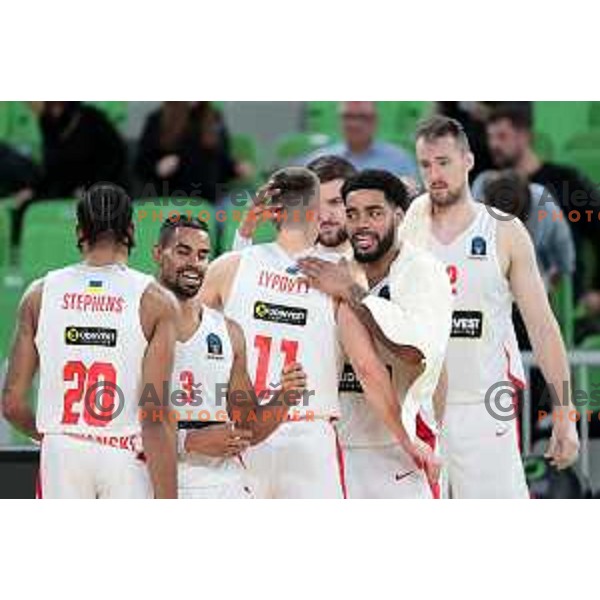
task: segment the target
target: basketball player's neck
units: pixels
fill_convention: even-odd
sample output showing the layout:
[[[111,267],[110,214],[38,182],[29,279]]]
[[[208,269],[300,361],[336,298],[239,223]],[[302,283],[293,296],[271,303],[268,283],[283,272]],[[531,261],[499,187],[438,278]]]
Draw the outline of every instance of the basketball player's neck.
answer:
[[[440,242],[445,244],[450,243],[459,235],[470,226],[476,214],[476,204],[471,194],[469,186],[467,184],[459,199],[449,204],[441,204],[432,203],[432,226],[433,234]]]
[[[315,234],[303,229],[289,229],[287,228],[280,231],[277,237],[277,244],[283,248],[287,253],[293,255],[301,252],[314,246],[315,242]]]
[[[381,258],[376,261],[372,262],[361,263],[368,280],[369,288],[372,288],[384,279],[389,273],[392,264],[398,256],[402,248],[402,244],[399,240],[395,240],[394,244],[390,248]]]
[[[126,246],[122,244],[118,244],[108,241],[100,241],[90,247],[87,243],[84,243],[83,252],[83,260],[86,265],[99,267],[103,266],[107,266],[115,264],[126,264],[128,259],[128,251]]]

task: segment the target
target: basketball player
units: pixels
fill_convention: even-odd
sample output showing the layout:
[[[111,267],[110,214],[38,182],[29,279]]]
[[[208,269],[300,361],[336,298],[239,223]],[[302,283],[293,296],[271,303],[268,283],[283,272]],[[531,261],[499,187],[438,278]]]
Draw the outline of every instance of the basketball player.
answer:
[[[176,498],[176,452],[163,415],[155,406],[147,410],[140,393],[155,392],[163,403],[163,383],[169,381],[176,335],[175,322],[177,306],[171,295],[149,277],[126,266],[128,254],[134,243],[131,200],[122,189],[110,184],[100,184],[87,191],[77,205],[77,241],[83,255],[81,263],[50,272],[42,279],[33,283],[23,297],[2,400],[3,414],[14,426],[41,443],[40,467],[41,495],[48,498]],[[35,373],[39,366],[40,378],[36,417],[26,400]]]
[[[249,350],[249,368],[256,392],[267,395],[283,364],[298,360],[306,371],[310,402],[296,408],[293,419],[285,423],[265,442],[247,454],[252,471],[257,474],[261,496],[289,498],[340,498],[344,496],[344,482],[340,479],[339,450],[332,421],[339,417],[337,384],[341,355],[338,349],[338,340],[353,364],[367,396],[400,443],[405,445],[420,468],[430,459],[409,441],[399,416],[389,376],[377,356],[369,333],[348,307],[309,287],[305,278],[299,275],[297,260],[309,254],[319,254],[320,250],[313,247],[318,234],[319,181],[313,173],[303,168],[288,168],[278,172],[271,179],[271,188],[278,191],[277,200],[283,210],[277,242],[252,247],[220,257],[209,268],[201,294],[205,303],[216,308],[224,307],[226,313],[241,324]]]
[[[452,295],[443,265],[428,253],[398,239],[398,227],[408,206],[408,192],[401,180],[386,171],[367,170],[350,177],[340,190],[348,211],[346,227],[354,252],[354,256],[364,269],[369,283],[369,292],[354,281],[344,261],[334,264],[311,257],[299,260],[300,267],[315,287],[350,305],[365,323],[372,327],[379,341],[378,350],[391,370],[405,425],[413,440],[417,441],[417,417],[419,413],[429,415],[433,412],[433,398],[440,376],[450,331]],[[349,498],[430,498],[437,473],[430,474],[430,481],[418,469],[365,401],[361,386],[349,370],[342,382],[343,399],[340,432],[345,450]],[[430,417],[427,421],[433,429],[435,420]]]
[[[250,486],[241,455],[249,446],[265,439],[285,418],[291,404],[291,390],[302,392],[305,378],[299,365],[293,364],[284,367],[281,379],[283,398],[261,406],[252,400],[254,394],[246,369],[245,341],[240,327],[222,313],[198,303],[197,296],[207,270],[210,251],[210,239],[205,222],[182,216],[164,221],[153,256],[160,266],[159,281],[178,298],[180,309],[172,386],[171,401],[177,416],[179,457],[178,476],[178,498],[252,498]]]
[[[513,297],[517,303],[525,322],[538,363],[546,379],[556,391],[555,423],[547,455],[556,467],[565,468],[576,460],[579,444],[575,424],[568,418],[573,408],[569,398],[563,394],[570,377],[565,349],[557,323],[552,313],[536,263],[533,247],[526,229],[518,219],[508,220],[494,218],[484,205],[473,202],[467,179],[474,161],[466,135],[458,122],[442,116],[435,116],[419,125],[416,134],[416,151],[421,174],[427,193],[413,202],[404,223],[404,237],[428,246],[446,265],[455,299],[451,338],[448,350],[448,402],[442,436],[452,495],[457,498],[528,498],[528,493],[518,446],[517,423],[496,420],[486,408],[485,399],[494,386],[508,380],[522,388],[524,376],[511,318]],[[498,410],[507,411],[502,398],[489,396],[498,402]]]

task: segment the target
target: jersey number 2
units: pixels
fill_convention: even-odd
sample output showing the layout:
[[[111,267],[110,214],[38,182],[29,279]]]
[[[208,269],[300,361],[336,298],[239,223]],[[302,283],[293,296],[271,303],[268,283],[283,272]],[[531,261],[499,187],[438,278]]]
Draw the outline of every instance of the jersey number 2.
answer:
[[[116,371],[111,363],[93,362],[88,368],[80,361],[70,361],[65,364],[63,371],[63,382],[75,382],[75,387],[65,391],[62,424],[75,425],[79,423],[81,416],[86,424],[90,426],[101,427],[105,426],[112,420],[116,402],[115,398],[116,378]],[[77,405],[83,400],[83,411],[77,410]]]

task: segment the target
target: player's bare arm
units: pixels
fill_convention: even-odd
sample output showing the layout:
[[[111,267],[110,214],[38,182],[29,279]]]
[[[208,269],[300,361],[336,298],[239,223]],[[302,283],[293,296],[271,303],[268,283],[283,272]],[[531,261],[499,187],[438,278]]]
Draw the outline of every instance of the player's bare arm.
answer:
[[[520,221],[499,222],[499,238],[501,257],[507,256],[506,270],[512,292],[523,317],[536,359],[547,382],[552,385],[556,393],[555,415],[553,432],[547,453],[553,464],[560,468],[566,468],[576,460],[579,448],[579,441],[575,424],[569,418],[569,414],[574,410],[569,396],[565,398],[564,389],[570,390],[570,374],[566,351],[557,322],[551,309],[537,265],[532,242],[528,233]]]
[[[360,276],[360,266],[342,259],[337,263],[312,257],[298,261],[304,274],[309,278],[311,286],[347,304],[380,343],[402,360],[413,365],[420,364],[424,358],[423,353],[416,347],[409,345],[399,344],[387,337],[380,327],[367,306],[362,301],[369,295],[364,275]]]
[[[433,401],[434,417],[439,426],[443,423],[446,407],[446,403],[448,387],[448,375],[446,362],[444,361],[436,388],[433,395]]]
[[[28,394],[31,388],[33,378],[38,368],[39,359],[35,343],[35,337],[41,304],[43,281],[39,280],[32,283],[21,301],[12,349],[9,357],[6,377],[2,392],[2,412],[5,418],[16,428],[37,441],[42,438],[36,427],[34,413],[28,401]]]
[[[143,362],[141,391],[150,389],[156,392],[151,396],[154,400],[157,394],[161,403],[159,408],[152,399],[145,405],[143,395],[140,400],[140,417],[144,450],[156,498],[177,498],[177,458],[176,449],[168,417],[168,398],[163,397],[164,382],[170,381],[177,330],[177,321],[179,308],[176,300],[170,293],[158,284],[150,284],[142,297],[140,310],[142,327],[148,343]]]
[[[402,422],[401,415],[401,405],[394,390],[389,373],[379,358],[369,331],[346,303],[340,303],[337,312],[337,320],[341,344],[352,365],[363,388],[365,397],[379,417],[388,428],[396,440],[413,459],[418,467],[425,469],[429,478],[437,480],[439,473],[439,465],[430,451],[421,446],[416,446],[410,439]]]
[[[202,303],[212,308],[222,311],[227,300],[236,275],[240,260],[240,255],[236,252],[231,252],[222,255],[213,261],[208,268],[200,292],[199,298]]]
[[[257,402],[247,370],[245,339],[241,327],[231,319],[227,319],[227,324],[233,348],[234,356],[228,395],[229,413],[232,419],[251,432],[251,441],[253,445],[265,440],[285,419],[290,408],[298,403],[306,387],[306,376],[299,364],[294,363],[283,368],[280,389],[268,403],[261,405]]]

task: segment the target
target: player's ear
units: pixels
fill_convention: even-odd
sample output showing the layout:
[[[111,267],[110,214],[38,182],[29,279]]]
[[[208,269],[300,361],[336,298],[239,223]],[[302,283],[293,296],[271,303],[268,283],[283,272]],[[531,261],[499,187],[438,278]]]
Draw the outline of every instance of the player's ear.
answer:
[[[399,227],[400,225],[403,221],[405,216],[405,212],[400,208],[396,208],[394,212],[394,219],[396,227]]]
[[[467,171],[469,172],[473,169],[475,162],[474,156],[472,152],[471,153],[470,151],[466,153],[466,157]]]
[[[153,249],[152,253],[153,259],[156,263],[160,263],[162,259],[162,247],[158,244],[153,245]]]

